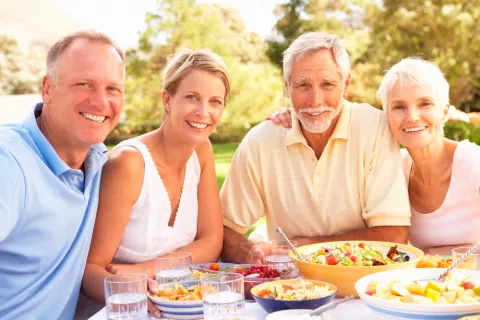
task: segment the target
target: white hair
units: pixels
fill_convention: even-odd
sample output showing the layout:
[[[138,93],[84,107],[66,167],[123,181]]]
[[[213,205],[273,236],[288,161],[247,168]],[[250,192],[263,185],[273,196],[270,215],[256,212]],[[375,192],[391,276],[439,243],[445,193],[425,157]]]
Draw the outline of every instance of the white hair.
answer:
[[[343,43],[337,35],[331,35],[321,32],[310,32],[301,35],[287,48],[283,54],[283,68],[284,78],[289,85],[290,83],[292,70],[294,61],[301,59],[305,55],[309,53],[314,53],[326,49],[332,52],[335,61],[340,70],[342,81],[346,79],[350,72],[350,62],[348,54]]]
[[[432,94],[437,96],[439,102],[442,107],[449,104],[449,85],[442,73],[437,64],[432,62],[426,61],[420,58],[406,58],[394,65],[385,75],[377,92],[377,96],[381,101],[384,111],[388,112],[390,101],[390,95],[393,88],[397,83],[403,86],[417,85],[432,90]]]

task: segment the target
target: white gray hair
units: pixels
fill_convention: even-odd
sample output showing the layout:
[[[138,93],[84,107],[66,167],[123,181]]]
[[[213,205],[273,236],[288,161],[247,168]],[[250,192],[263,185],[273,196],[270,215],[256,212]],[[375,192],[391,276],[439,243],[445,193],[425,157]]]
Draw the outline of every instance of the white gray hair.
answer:
[[[433,95],[436,95],[441,106],[445,106],[449,104],[449,85],[441,71],[436,63],[428,61],[415,57],[403,59],[392,67],[385,75],[377,92],[377,96],[381,101],[383,109],[388,113],[390,101],[390,95],[393,88],[397,83],[403,86],[416,85],[426,88],[431,89]]]
[[[335,35],[331,35],[321,32],[311,32],[300,35],[283,53],[283,68],[284,78],[288,85],[290,83],[292,70],[294,61],[301,59],[305,55],[309,53],[314,53],[321,50],[330,50],[333,54],[334,59],[340,70],[342,81],[346,79],[350,72],[350,62],[348,54],[343,43],[339,37]]]

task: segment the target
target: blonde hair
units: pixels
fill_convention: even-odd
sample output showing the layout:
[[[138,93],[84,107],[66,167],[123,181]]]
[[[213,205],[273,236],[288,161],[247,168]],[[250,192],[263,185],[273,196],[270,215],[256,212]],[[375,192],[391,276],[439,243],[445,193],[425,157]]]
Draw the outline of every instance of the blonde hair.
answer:
[[[91,30],[84,31],[79,31],[72,34],[66,36],[62,38],[53,44],[49,49],[47,55],[47,74],[57,86],[58,85],[57,62],[61,56],[71,43],[78,39],[85,39],[91,42],[98,42],[106,44],[112,46],[117,52],[120,56],[124,63],[124,53],[120,48],[116,46],[112,39],[105,34],[97,31]]]
[[[294,62],[300,59],[307,54],[317,52],[321,50],[330,50],[332,53],[335,61],[340,70],[342,80],[345,80],[348,76],[350,72],[350,65],[349,56],[341,39],[337,36],[328,34],[321,32],[310,32],[301,35],[287,48],[283,54],[283,68],[284,78],[288,85],[290,83],[292,70]]]
[[[445,106],[449,104],[449,85],[438,66],[436,63],[427,61],[416,57],[403,59],[393,66],[384,76],[377,92],[377,96],[381,101],[383,109],[388,113],[390,101],[390,95],[393,88],[397,83],[403,86],[416,85],[426,88],[431,89],[433,95],[436,95],[441,106]]]
[[[194,69],[207,71],[218,76],[225,86],[225,102],[230,92],[230,78],[228,69],[220,56],[209,50],[205,49],[195,51],[187,49],[176,54],[172,60],[167,65],[163,74],[163,88],[168,94],[172,96],[176,94],[180,82],[185,76],[189,72]]]

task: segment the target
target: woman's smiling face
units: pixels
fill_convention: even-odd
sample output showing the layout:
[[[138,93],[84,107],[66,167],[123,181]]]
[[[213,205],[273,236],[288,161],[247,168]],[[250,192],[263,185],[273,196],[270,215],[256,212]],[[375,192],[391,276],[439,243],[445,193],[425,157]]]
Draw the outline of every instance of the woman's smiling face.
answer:
[[[438,99],[433,93],[432,89],[418,85],[402,85],[397,82],[391,90],[388,108],[388,118],[391,130],[398,143],[412,149],[423,148],[435,141],[443,138],[443,125],[447,119],[448,109],[448,105],[440,106]]]

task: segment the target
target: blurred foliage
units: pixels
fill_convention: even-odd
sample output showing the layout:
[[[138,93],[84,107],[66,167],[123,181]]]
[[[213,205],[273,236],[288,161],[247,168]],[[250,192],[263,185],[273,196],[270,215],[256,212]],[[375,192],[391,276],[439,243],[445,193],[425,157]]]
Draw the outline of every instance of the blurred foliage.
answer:
[[[480,125],[472,124],[460,121],[452,121],[446,123],[444,128],[445,136],[450,139],[460,141],[467,139],[476,144],[480,146]]]
[[[301,33],[315,30],[338,35],[343,38],[351,58],[352,74],[351,100],[369,103],[379,108],[381,106],[374,96],[385,71],[403,58],[411,56],[418,56],[437,62],[451,86],[450,95],[452,104],[463,110],[480,109],[480,67],[477,61],[480,54],[480,26],[477,22],[480,17],[480,2],[467,0],[433,0],[420,2],[407,0],[306,0],[302,1],[291,0],[286,3],[278,5],[276,11],[278,19],[275,29],[275,40],[269,40],[267,52],[273,63],[279,64],[282,51]]]
[[[477,60],[480,55],[480,25],[478,21],[480,17],[480,2],[468,0],[435,0],[425,1],[420,6],[416,1],[402,0],[384,0],[383,5],[378,11],[365,17],[366,22],[372,29],[372,44],[368,50],[369,60],[379,63],[381,71],[387,69],[403,58],[414,55],[421,56],[438,64],[450,85],[450,95],[452,104],[468,111],[480,102],[478,98],[480,91],[480,67]]]
[[[232,89],[222,119],[222,125],[239,126],[248,129],[252,121],[259,121],[269,112],[281,106],[283,102],[283,87],[280,70],[270,63],[265,54],[266,45],[258,35],[246,31],[242,20],[236,11],[213,4],[197,4],[191,0],[158,0],[156,11],[148,13],[146,18],[147,28],[141,36],[138,50],[127,52],[127,66],[126,111],[127,117],[131,122],[156,121],[160,123],[163,111],[161,95],[162,89],[162,70],[175,53],[184,48],[197,49],[208,48],[223,57],[230,71],[232,84]]]
[[[40,61],[40,54],[33,50],[26,54],[23,51],[19,46],[16,40],[6,35],[0,35],[0,95],[39,93],[40,91],[40,84],[44,65]]]

